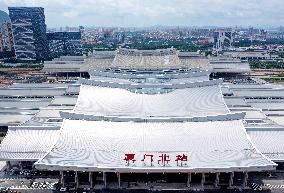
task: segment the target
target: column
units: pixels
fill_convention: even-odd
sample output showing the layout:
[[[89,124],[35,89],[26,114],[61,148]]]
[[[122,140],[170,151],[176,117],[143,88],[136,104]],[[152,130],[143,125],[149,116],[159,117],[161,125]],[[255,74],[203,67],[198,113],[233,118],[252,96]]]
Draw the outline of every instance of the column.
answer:
[[[191,173],[188,173],[187,187],[190,187],[191,179]]]
[[[229,184],[229,188],[232,188],[233,182],[234,172],[230,172]]]
[[[205,178],[205,173],[202,173],[201,186],[203,191],[204,188]]]
[[[246,188],[247,187],[248,173],[246,172],[244,173],[243,184],[243,188]]]
[[[117,173],[118,181],[118,187],[121,188],[121,178],[120,173]]]
[[[75,173],[75,180],[76,188],[80,187],[79,186],[78,172],[76,170]]]
[[[89,172],[89,178],[90,188],[93,188],[93,183],[92,176],[92,172]]]
[[[216,174],[215,184],[215,188],[218,188],[219,182],[219,177],[220,173],[218,171]]]
[[[104,184],[104,188],[106,188],[106,174],[107,173],[103,172],[103,178]]]
[[[62,187],[65,187],[64,178],[64,172],[62,171],[60,171],[60,182]]]
[[[7,165],[10,170],[12,168],[11,163],[10,161],[7,161]]]

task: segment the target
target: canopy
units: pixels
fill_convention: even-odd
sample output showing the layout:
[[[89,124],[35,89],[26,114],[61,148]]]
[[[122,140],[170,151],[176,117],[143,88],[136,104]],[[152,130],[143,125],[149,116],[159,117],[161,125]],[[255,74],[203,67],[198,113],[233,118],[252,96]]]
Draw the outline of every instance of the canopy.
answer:
[[[257,171],[274,169],[275,164],[260,153],[251,142],[240,120],[230,121],[200,122],[164,123],[126,122],[88,121],[76,120],[65,120],[61,129],[61,134],[58,141],[51,150],[40,160],[36,164],[37,169],[64,170],[95,171],[139,172],[216,172],[239,171]]]
[[[55,142],[59,135],[59,129],[54,127],[24,127],[19,126],[19,127],[10,127],[6,136],[3,140],[1,144],[0,153],[0,160],[15,161],[36,161],[45,155],[45,154],[51,147]]]
[[[222,94],[218,85],[202,87],[178,89],[168,93],[160,94],[142,94],[134,93],[125,89],[117,88],[100,87],[87,85],[81,85],[80,94],[73,112],[87,115],[104,116],[123,116],[144,118],[147,117],[192,117],[225,114],[229,113],[229,111],[225,104]]]

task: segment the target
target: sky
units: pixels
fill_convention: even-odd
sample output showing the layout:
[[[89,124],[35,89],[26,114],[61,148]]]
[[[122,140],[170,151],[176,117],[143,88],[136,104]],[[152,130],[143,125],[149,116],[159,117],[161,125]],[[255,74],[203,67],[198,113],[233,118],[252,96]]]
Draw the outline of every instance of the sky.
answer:
[[[7,11],[7,7],[12,6],[40,6],[45,8],[46,21],[47,27],[74,26],[92,26],[115,27],[144,27],[157,25],[174,26],[263,26],[284,26],[284,0],[0,0],[0,10]]]

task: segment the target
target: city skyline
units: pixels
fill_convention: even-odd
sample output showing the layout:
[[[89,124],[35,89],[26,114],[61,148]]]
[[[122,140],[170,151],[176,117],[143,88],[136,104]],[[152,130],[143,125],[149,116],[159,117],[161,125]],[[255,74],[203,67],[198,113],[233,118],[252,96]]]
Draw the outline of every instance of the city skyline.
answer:
[[[78,0],[63,0],[59,1],[51,0],[42,1],[32,0],[4,0],[0,2],[0,10],[7,11],[8,7],[15,6],[39,6],[45,8],[46,22],[48,27],[74,26],[85,25],[83,26],[122,27],[145,27],[158,25],[167,26],[248,26],[274,27],[284,25],[281,21],[284,21],[284,16],[281,14],[283,10],[284,2],[276,0],[267,1],[263,0],[252,0],[248,2],[244,0],[234,0],[227,2],[220,0],[190,0],[186,1],[178,0],[156,0],[154,1],[146,0],[142,2],[137,0],[84,0],[83,2]]]

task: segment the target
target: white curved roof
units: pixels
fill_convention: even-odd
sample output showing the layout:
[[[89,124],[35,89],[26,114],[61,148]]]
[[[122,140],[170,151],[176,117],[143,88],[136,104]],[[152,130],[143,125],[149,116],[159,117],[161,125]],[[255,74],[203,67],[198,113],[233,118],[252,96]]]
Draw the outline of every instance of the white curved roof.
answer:
[[[269,116],[268,118],[273,121],[279,125],[284,126],[284,116]]]
[[[162,67],[181,66],[181,63],[179,59],[177,54],[159,55],[126,55],[119,53],[117,53],[111,65],[113,67],[120,67],[139,68],[145,68]]]
[[[200,172],[236,171],[256,171],[273,169],[275,164],[262,155],[253,145],[247,135],[241,121],[189,122],[177,123],[116,122],[94,121],[70,120],[65,120],[61,129],[60,136],[53,148],[40,160],[36,164],[37,169],[67,170],[92,171],[109,171],[132,172],[140,171],[151,172],[159,171],[163,172],[170,171],[196,171]],[[175,160],[176,155],[184,154],[188,156],[187,166],[181,167],[176,164]],[[134,153],[136,161],[134,165],[127,165],[124,159],[126,153]],[[157,163],[160,154],[167,154],[170,161],[166,167]],[[154,157],[153,166],[150,165],[150,160],[143,163],[142,161],[144,154],[152,154]]]
[[[80,70],[81,72],[88,71],[92,69],[103,68],[107,68],[112,65],[113,59],[114,58],[98,58],[90,57],[85,60],[85,63],[80,66]]]
[[[29,161],[36,161],[42,157],[43,157],[46,152],[50,149],[52,145],[58,137],[59,133],[59,129],[48,127],[10,127],[7,134],[3,140],[1,144],[0,153],[0,160],[7,160],[12,161],[10,160]]]
[[[212,65],[211,67],[210,62],[208,58],[180,58],[180,59],[182,66],[186,66],[194,68],[198,68],[207,70],[208,69],[212,70]]]
[[[274,130],[262,130],[254,131],[248,130],[247,132],[258,149],[265,155],[270,159],[274,161],[279,161],[283,162],[284,160],[284,142],[283,144],[284,138],[284,130],[280,129],[276,129]]]
[[[17,114],[19,115],[15,114],[0,114],[0,125],[8,126],[12,126],[19,125],[26,122],[32,118],[33,116],[33,115]]]
[[[204,77],[206,81],[207,80],[209,79],[210,71],[206,70],[206,71],[201,70],[197,68],[190,68],[192,69],[184,68],[175,68],[171,69],[165,68],[157,69],[159,68],[150,69],[146,70],[136,69],[131,70],[123,68],[122,69],[118,68],[114,68],[112,69],[102,69],[90,70],[89,73],[91,77],[91,79],[96,76],[101,77],[107,77],[123,79],[127,79],[148,78],[161,78],[176,79],[185,78],[200,77]]]
[[[183,117],[181,116],[189,117],[225,114],[230,113],[226,106],[222,95],[220,89],[217,85],[204,87],[177,89],[171,92],[163,94],[137,94],[121,88],[114,88],[100,87],[85,85],[81,85],[80,93],[75,107],[73,112],[87,115],[104,116],[114,116],[145,117]]]
[[[163,90],[171,90],[188,88],[205,87],[216,85],[220,85],[221,84],[223,80],[221,79],[198,81],[193,82],[189,81],[185,82],[179,81],[171,83],[171,82],[162,83],[152,82],[146,82],[142,83],[130,82],[131,83],[124,81],[123,82],[117,81],[112,81],[94,80],[79,78],[78,82],[82,84],[101,87],[122,88],[124,89],[131,90],[134,92],[143,93],[144,88],[144,92],[154,94],[154,93],[158,94],[159,91],[163,93],[164,93]]]
[[[187,83],[191,83],[207,81],[209,80],[208,76],[196,76],[198,77],[183,78],[179,78],[167,80],[168,79],[163,80],[159,80],[162,82],[168,84],[174,84]],[[109,77],[91,76],[90,79],[91,80],[105,82],[109,82],[126,83],[131,84],[136,83],[134,82],[140,79],[132,79],[132,80],[120,78]],[[154,81],[153,83],[155,83]],[[156,84],[158,84],[157,82]]]
[[[219,73],[217,72],[224,73],[247,73],[251,71],[250,67],[248,62],[244,62],[237,60],[226,60],[228,59],[222,60],[215,60],[212,58],[211,57],[210,64],[212,68],[212,72]]]

